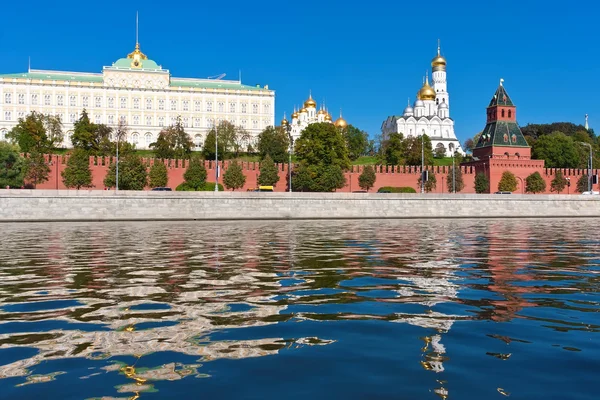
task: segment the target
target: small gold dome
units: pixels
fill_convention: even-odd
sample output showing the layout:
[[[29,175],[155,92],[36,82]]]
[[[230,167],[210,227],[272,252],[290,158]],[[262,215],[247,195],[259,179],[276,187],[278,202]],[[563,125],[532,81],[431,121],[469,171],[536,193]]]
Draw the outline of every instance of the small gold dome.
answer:
[[[341,117],[337,119],[334,124],[335,126],[341,128],[345,128],[347,126],[347,122]]]
[[[289,124],[288,120],[284,117],[281,122],[281,126],[287,126]]]
[[[303,113],[307,113],[306,107],[305,109],[304,107],[298,112]]]
[[[320,110],[319,110],[317,114],[320,115],[324,115],[327,113],[322,109]]]
[[[298,117],[298,113],[295,111],[294,111],[291,116],[292,120],[295,119],[299,118]]]
[[[419,98],[422,100],[435,100],[436,96],[435,90],[429,85],[428,78],[427,79],[425,83],[419,92]]]
[[[311,107],[316,108],[316,102],[312,99],[312,95],[309,95],[309,99],[308,99],[304,102],[304,106],[305,108],[309,108]]]
[[[332,118],[330,114],[328,112],[325,117],[325,121],[327,121],[331,122],[332,120]]]

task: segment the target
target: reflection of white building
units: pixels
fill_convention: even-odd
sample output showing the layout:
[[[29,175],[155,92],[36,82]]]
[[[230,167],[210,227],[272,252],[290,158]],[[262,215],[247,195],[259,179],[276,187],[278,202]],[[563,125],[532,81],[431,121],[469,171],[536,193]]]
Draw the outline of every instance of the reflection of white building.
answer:
[[[402,133],[404,137],[426,135],[431,139],[433,149],[443,148],[447,157],[453,155],[455,151],[464,154],[454,131],[454,121],[450,118],[449,95],[447,90],[446,69],[446,60],[440,53],[440,49],[438,45],[438,55],[432,59],[432,69],[433,87],[429,83],[429,75],[425,79],[422,88],[417,92],[416,99],[413,105],[408,104],[402,115],[390,116],[384,121],[381,128],[384,140],[392,133]]]
[[[103,68],[101,73],[92,73],[40,70],[30,70],[24,73],[0,74],[0,140],[4,140],[8,131],[17,124],[18,120],[33,111],[60,116],[63,123],[65,134],[64,146],[69,147],[73,124],[79,117],[83,109],[87,109],[91,122],[115,127],[119,121],[124,121],[129,129],[127,140],[138,148],[145,149],[155,140],[162,129],[173,124],[179,116],[186,131],[192,138],[197,148],[201,146],[208,130],[221,121],[227,121],[244,128],[255,138],[265,127],[274,125],[274,92],[267,87],[243,85],[239,80],[177,78],[171,76],[170,72],[142,53],[138,43],[131,54]]]

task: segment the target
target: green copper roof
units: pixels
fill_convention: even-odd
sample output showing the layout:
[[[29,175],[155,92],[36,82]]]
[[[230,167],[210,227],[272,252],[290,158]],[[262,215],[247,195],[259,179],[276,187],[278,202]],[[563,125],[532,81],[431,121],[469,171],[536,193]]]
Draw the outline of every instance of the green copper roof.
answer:
[[[487,107],[498,106],[514,106],[513,102],[512,101],[508,95],[506,91],[502,85],[500,85],[497,90],[490,102],[489,106]]]
[[[139,68],[139,70],[144,70],[149,69],[154,70],[161,69],[161,67],[157,65],[158,64],[154,61],[149,59],[144,59],[146,60],[141,60],[142,64],[142,68]],[[114,63],[113,62],[113,67],[124,68],[132,68],[131,65],[132,59],[128,58],[121,58]]]
[[[218,89],[241,90],[258,91],[266,89],[260,87],[241,84],[240,82],[236,81],[222,81],[218,80],[210,81],[205,80],[181,79],[173,78],[170,82],[170,87],[192,87],[212,89],[213,88]]]
[[[479,148],[492,146],[513,147],[530,147],[527,143],[517,123],[512,121],[495,121],[487,124],[484,129],[475,148]]]
[[[11,79],[13,78],[39,80],[60,80],[78,82],[89,82],[102,83],[103,79],[102,75],[74,73],[71,74],[67,72],[39,71],[33,71],[31,72],[7,74],[0,74],[0,78]]]

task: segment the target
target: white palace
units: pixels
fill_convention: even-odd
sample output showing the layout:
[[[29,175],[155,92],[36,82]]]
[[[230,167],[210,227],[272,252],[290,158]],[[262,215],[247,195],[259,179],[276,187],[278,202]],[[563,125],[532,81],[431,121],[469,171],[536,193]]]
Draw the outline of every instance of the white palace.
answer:
[[[402,115],[390,116],[384,121],[381,128],[384,140],[388,138],[391,133],[402,133],[404,137],[426,135],[431,139],[433,149],[444,147],[447,156],[451,156],[456,151],[464,155],[465,154],[454,132],[454,121],[450,118],[449,95],[447,90],[446,69],[447,63],[445,58],[440,53],[440,48],[438,44],[438,51],[431,63],[433,75],[433,87],[429,83],[429,76],[426,77],[422,87],[418,92],[413,106],[409,103]]]
[[[187,133],[191,136],[197,149],[201,147],[207,132],[216,124],[225,121],[244,128],[255,138],[266,126],[274,126],[274,108],[275,92],[267,87],[245,85],[238,80],[175,78],[166,70],[142,53],[138,42],[133,52],[102,69],[102,73],[91,73],[39,70],[30,70],[26,73],[0,74],[0,140],[5,140],[7,133],[23,118],[32,111],[60,116],[65,134],[64,146],[69,148],[73,124],[79,117],[83,109],[87,111],[91,121],[114,127],[122,120],[128,127],[127,140],[139,149],[147,149],[163,128],[172,125],[180,117]]]

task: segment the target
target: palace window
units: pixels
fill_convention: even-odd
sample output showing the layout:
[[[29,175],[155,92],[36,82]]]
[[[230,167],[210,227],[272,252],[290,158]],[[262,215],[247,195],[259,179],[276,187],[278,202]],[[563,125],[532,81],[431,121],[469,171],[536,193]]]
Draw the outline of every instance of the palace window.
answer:
[[[50,106],[51,104],[51,95],[47,95],[49,94],[45,95],[44,96],[44,103],[46,106]]]
[[[97,124],[101,124],[102,120],[102,116],[98,114],[96,114],[95,117],[95,123]]]
[[[138,98],[134,98],[133,101],[133,108],[135,109],[139,109],[140,107],[140,99]]]
[[[224,103],[222,102],[218,102],[218,112],[222,112],[220,113],[224,112]]]
[[[176,111],[177,109],[177,101],[175,100],[171,100],[170,103],[170,107],[171,111]]]
[[[197,134],[196,136],[195,134],[194,141],[195,147],[197,150],[201,149],[202,143],[202,139],[201,135]]]
[[[152,134],[150,133],[146,133],[145,136],[145,142],[147,147],[149,147],[152,142]]]
[[[173,116],[170,119],[171,123],[171,127],[172,126],[176,125],[177,121],[177,118]]]
[[[258,114],[258,104],[254,103],[253,105],[252,103],[252,111],[254,114]]]
[[[190,127],[189,126],[189,119],[188,117],[184,117],[183,120],[183,126],[186,128]]]
[[[121,115],[119,119],[121,124],[127,124],[127,117],[125,115]]]
[[[73,113],[72,112],[69,116],[69,122],[71,123],[75,123],[77,119],[77,114]]]
[[[109,125],[113,125],[114,123],[114,115],[108,115],[108,123]]]
[[[206,111],[208,112],[212,112],[212,101],[211,103],[210,101],[206,103]]]
[[[270,104],[265,104],[264,107],[264,113],[268,114],[270,111]]]
[[[163,99],[159,99],[159,101],[158,106],[159,110],[164,110],[165,108],[165,100]]]
[[[146,125],[148,126],[152,126],[152,117],[150,116],[146,116]]]
[[[148,110],[152,110],[152,99],[148,98],[147,100],[146,98],[146,109]]]
[[[139,120],[139,115],[134,115],[133,118],[133,124],[135,125],[139,125],[140,119]]]
[[[195,101],[194,104],[194,109],[196,112],[200,112],[201,110],[201,102],[199,101]]]
[[[132,138],[132,143],[135,145],[137,145],[139,140],[139,135],[137,133],[133,133]]]
[[[207,118],[206,123],[206,127],[210,127],[209,128],[213,127],[213,119],[211,118]]]
[[[195,128],[199,128],[200,126],[200,118],[194,118],[193,124]]]
[[[234,103],[230,103],[229,105],[229,109],[230,113],[235,113],[236,111],[236,104]]]
[[[18,112],[17,116],[20,120],[21,119],[25,117],[25,113],[23,112]]]
[[[114,99],[113,97],[109,97],[108,100],[108,108],[114,108]]]
[[[504,118],[505,116],[505,111],[503,108],[501,111],[501,117]]]
[[[5,103],[7,104],[11,104],[12,102],[12,94],[10,93],[5,93]]]
[[[241,121],[241,127],[246,128],[247,128],[247,120],[243,119]]]
[[[31,104],[33,105],[37,105],[38,103],[38,95],[36,94],[32,94],[31,100]]]
[[[18,94],[18,104],[23,105],[25,104],[25,94]]]
[[[97,108],[101,108],[102,106],[102,98],[100,97],[96,97],[95,100],[95,107]]]
[[[242,113],[246,113],[247,104],[243,103],[241,105],[241,111]]]
[[[6,111],[4,115],[5,122],[6,121],[11,121],[12,117],[11,113],[10,111]]]
[[[64,99],[63,95],[57,95],[57,105],[59,106],[63,106],[64,100]]]
[[[120,99],[120,108],[123,109],[127,108],[127,99],[123,97],[121,98]]]
[[[254,120],[252,121],[253,129],[257,129],[258,127],[258,121],[256,120]]]
[[[70,107],[75,107],[76,105],[76,97],[74,96],[70,96],[69,99],[69,103]]]
[[[89,97],[87,96],[83,96],[82,101],[82,106],[85,108],[89,107]]]
[[[163,116],[159,116],[161,117],[158,117],[158,125],[161,127],[163,127],[165,122]]]
[[[7,130],[0,130],[0,141],[5,140],[6,140],[6,138]]]
[[[183,111],[189,111],[189,102],[188,100],[184,100],[183,103]]]

